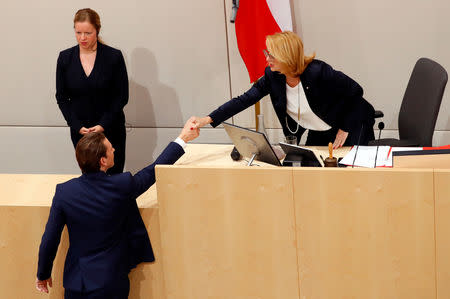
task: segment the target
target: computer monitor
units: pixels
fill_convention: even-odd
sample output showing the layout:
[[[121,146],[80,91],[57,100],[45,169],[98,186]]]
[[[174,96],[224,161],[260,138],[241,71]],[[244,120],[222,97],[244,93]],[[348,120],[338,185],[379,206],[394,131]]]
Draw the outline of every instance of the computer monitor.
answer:
[[[239,152],[243,156],[250,159],[248,165],[251,165],[254,159],[274,165],[281,166],[281,164],[270,144],[264,134],[253,130],[248,129],[224,122],[223,125],[228,135]]]

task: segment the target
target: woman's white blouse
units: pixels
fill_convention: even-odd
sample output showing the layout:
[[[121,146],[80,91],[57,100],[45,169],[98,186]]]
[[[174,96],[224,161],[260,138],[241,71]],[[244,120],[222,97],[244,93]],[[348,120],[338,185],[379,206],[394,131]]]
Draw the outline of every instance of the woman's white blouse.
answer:
[[[286,83],[287,109],[287,113],[290,117],[298,122],[303,128],[318,131],[325,131],[331,129],[331,127],[316,115],[311,109],[308,103],[301,81],[297,86],[291,87]],[[300,118],[298,118],[298,107],[300,103]]]

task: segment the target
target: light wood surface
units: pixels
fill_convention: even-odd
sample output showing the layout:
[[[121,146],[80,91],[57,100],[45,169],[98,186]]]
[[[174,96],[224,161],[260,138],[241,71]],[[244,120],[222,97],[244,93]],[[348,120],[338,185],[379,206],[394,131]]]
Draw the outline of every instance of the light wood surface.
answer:
[[[161,225],[164,275],[168,298],[409,298],[436,298],[436,266],[433,170],[383,169],[259,168],[217,168],[190,166],[175,167],[161,166],[157,170]],[[291,233],[290,220],[294,218],[298,294],[279,293],[278,285],[271,280],[279,275],[290,281],[293,270],[281,256],[292,248],[292,237],[278,241],[275,249],[272,240],[261,232],[273,231],[274,226],[280,235]],[[283,192],[270,193],[270,189],[292,180],[291,192],[286,192],[287,185],[282,186]],[[250,250],[256,245],[263,247],[270,256],[260,254],[259,249]],[[293,206],[279,213],[285,202],[292,201]],[[259,286],[254,277],[267,277],[265,283]],[[277,203],[274,207],[261,208],[261,202]],[[280,265],[271,268],[266,264],[269,258]],[[263,179],[267,176],[272,177],[270,185]],[[242,284],[235,282],[236,277],[246,282]],[[283,170],[283,176],[275,171]]]
[[[1,191],[0,202],[0,206],[13,206],[42,207],[50,207],[57,184],[65,182],[73,178],[80,176],[80,174],[65,175],[57,174],[0,174],[0,185]],[[156,191],[156,187],[154,184],[150,189],[143,194],[137,199],[138,205],[141,208],[157,206]]]
[[[55,260],[52,274],[53,284],[49,295],[40,294],[34,287],[36,276],[39,245],[49,213],[49,207],[5,206],[0,206],[0,263],[1,267],[0,274],[0,298],[63,298],[62,276],[65,258],[69,242],[66,228],[64,229],[57,255]],[[130,273],[130,298],[165,299],[165,294],[163,277],[162,273],[159,225],[158,208],[146,208],[140,210],[150,236],[156,259],[155,263],[142,263]]]
[[[56,185],[79,176],[81,174],[0,174],[0,265],[2,265],[0,272],[0,298],[62,298],[63,294],[62,281],[62,273],[64,261],[68,246],[68,237],[65,229],[63,234],[52,274],[54,285],[49,295],[40,294],[34,287],[34,281],[36,277],[38,248],[46,224]],[[164,282],[162,273],[159,223],[158,204],[156,196],[156,185],[154,185],[137,199],[141,214],[150,236],[156,259],[154,263],[141,264],[131,272],[130,277],[131,286],[129,298],[165,298]],[[240,166],[244,165],[246,161],[233,162],[229,155],[232,145],[209,145],[189,144],[186,150],[186,154],[177,162],[181,164],[231,165]]]
[[[398,168],[423,168],[444,169],[450,169],[450,154],[429,154],[425,155],[419,154],[417,155],[407,155],[393,156],[393,167]]]
[[[450,298],[450,231],[450,171],[446,170],[436,170],[434,175],[435,191],[435,214],[436,236],[436,263],[437,293],[437,298],[440,299]]]
[[[163,253],[163,264],[167,298],[199,299],[204,298],[228,299],[233,298],[298,298],[298,284],[297,261],[295,243],[295,222],[293,217],[292,184],[291,170],[284,168],[263,168],[255,167],[227,168],[181,167],[159,166],[157,170],[158,194],[160,201],[161,242]]]
[[[1,188],[0,207],[0,298],[62,298],[64,291],[62,284],[62,276],[65,257],[69,242],[66,228],[64,230],[52,272],[53,286],[49,295],[41,294],[33,287],[36,276],[39,245],[47,220],[56,185],[80,175],[0,174],[0,184]],[[155,263],[142,263],[130,273],[130,298],[146,298],[165,299],[164,283],[162,274],[159,223],[158,205],[156,198],[156,189],[155,185],[137,199],[143,219],[149,233],[156,259]]]
[[[177,161],[176,165],[215,166],[238,167],[246,165],[248,161],[244,159],[237,161],[233,161],[230,156],[230,154],[233,148],[233,145],[203,144],[188,144],[185,150],[186,154]],[[322,163],[321,156],[325,159],[328,155],[328,146],[308,146],[309,149],[313,150],[317,157]],[[343,147],[333,151],[333,156],[339,158],[344,157],[352,147]],[[255,161],[254,164],[267,167],[277,167],[270,164],[259,161]]]
[[[342,169],[295,169],[293,174],[295,207],[299,261],[301,298],[410,298],[435,298],[434,202],[433,197],[433,170],[397,171],[390,170]]]
[[[53,287],[49,295],[40,293],[34,288],[37,270],[38,252],[39,246],[44,228],[47,221],[49,211],[49,207],[6,206],[0,205],[0,298],[18,298],[22,299],[31,298],[47,298],[56,299],[63,298],[62,276],[65,256],[68,248],[68,237],[66,228],[64,229],[57,255],[55,260],[52,274],[53,282]]]
[[[130,273],[131,285],[130,298],[364,298],[450,298],[450,288],[447,283],[450,278],[450,188],[448,184],[450,172],[426,169],[352,169],[282,168],[257,162],[262,166],[246,167],[244,161],[233,162],[229,155],[233,145],[210,145],[190,144],[176,166],[158,166],[158,203],[155,185],[137,200],[156,255],[156,263],[142,264]],[[61,298],[63,262],[68,245],[68,233],[64,232],[53,271],[54,287],[49,295],[39,294],[34,288],[38,248],[47,218],[56,184],[79,175],[20,175],[0,174],[0,298]]]

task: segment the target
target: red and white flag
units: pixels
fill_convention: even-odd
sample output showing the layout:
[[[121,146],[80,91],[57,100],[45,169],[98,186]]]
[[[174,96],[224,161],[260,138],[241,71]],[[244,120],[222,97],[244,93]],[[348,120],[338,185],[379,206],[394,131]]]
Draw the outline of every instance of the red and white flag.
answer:
[[[266,36],[279,32],[288,30],[292,32],[292,18],[289,0],[240,0],[235,23],[235,27],[238,46],[241,56],[243,59],[249,74],[250,82],[254,82],[264,74],[264,70],[266,66],[266,62],[263,51],[266,48],[265,41]]]

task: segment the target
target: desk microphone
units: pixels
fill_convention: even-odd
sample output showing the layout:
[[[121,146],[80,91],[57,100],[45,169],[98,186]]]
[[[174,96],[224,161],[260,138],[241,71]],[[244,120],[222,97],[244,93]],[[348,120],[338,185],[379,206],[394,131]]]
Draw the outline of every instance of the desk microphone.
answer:
[[[232,0],[233,5],[232,8],[231,16],[230,21],[231,23],[235,23],[236,15],[237,15],[237,11],[239,7],[239,0]]]
[[[238,148],[234,147],[230,154],[230,155],[232,159],[232,160],[237,161],[241,159],[241,155],[237,149]]]
[[[355,155],[352,163],[352,168],[354,168],[354,165],[356,158],[359,147],[361,135],[363,130],[364,123],[362,123],[361,128],[358,139],[357,144]]]
[[[381,132],[384,128],[384,122],[380,122],[378,123],[379,135],[377,145],[375,158],[374,167],[375,168],[376,168],[376,164],[378,151],[380,143]]]

